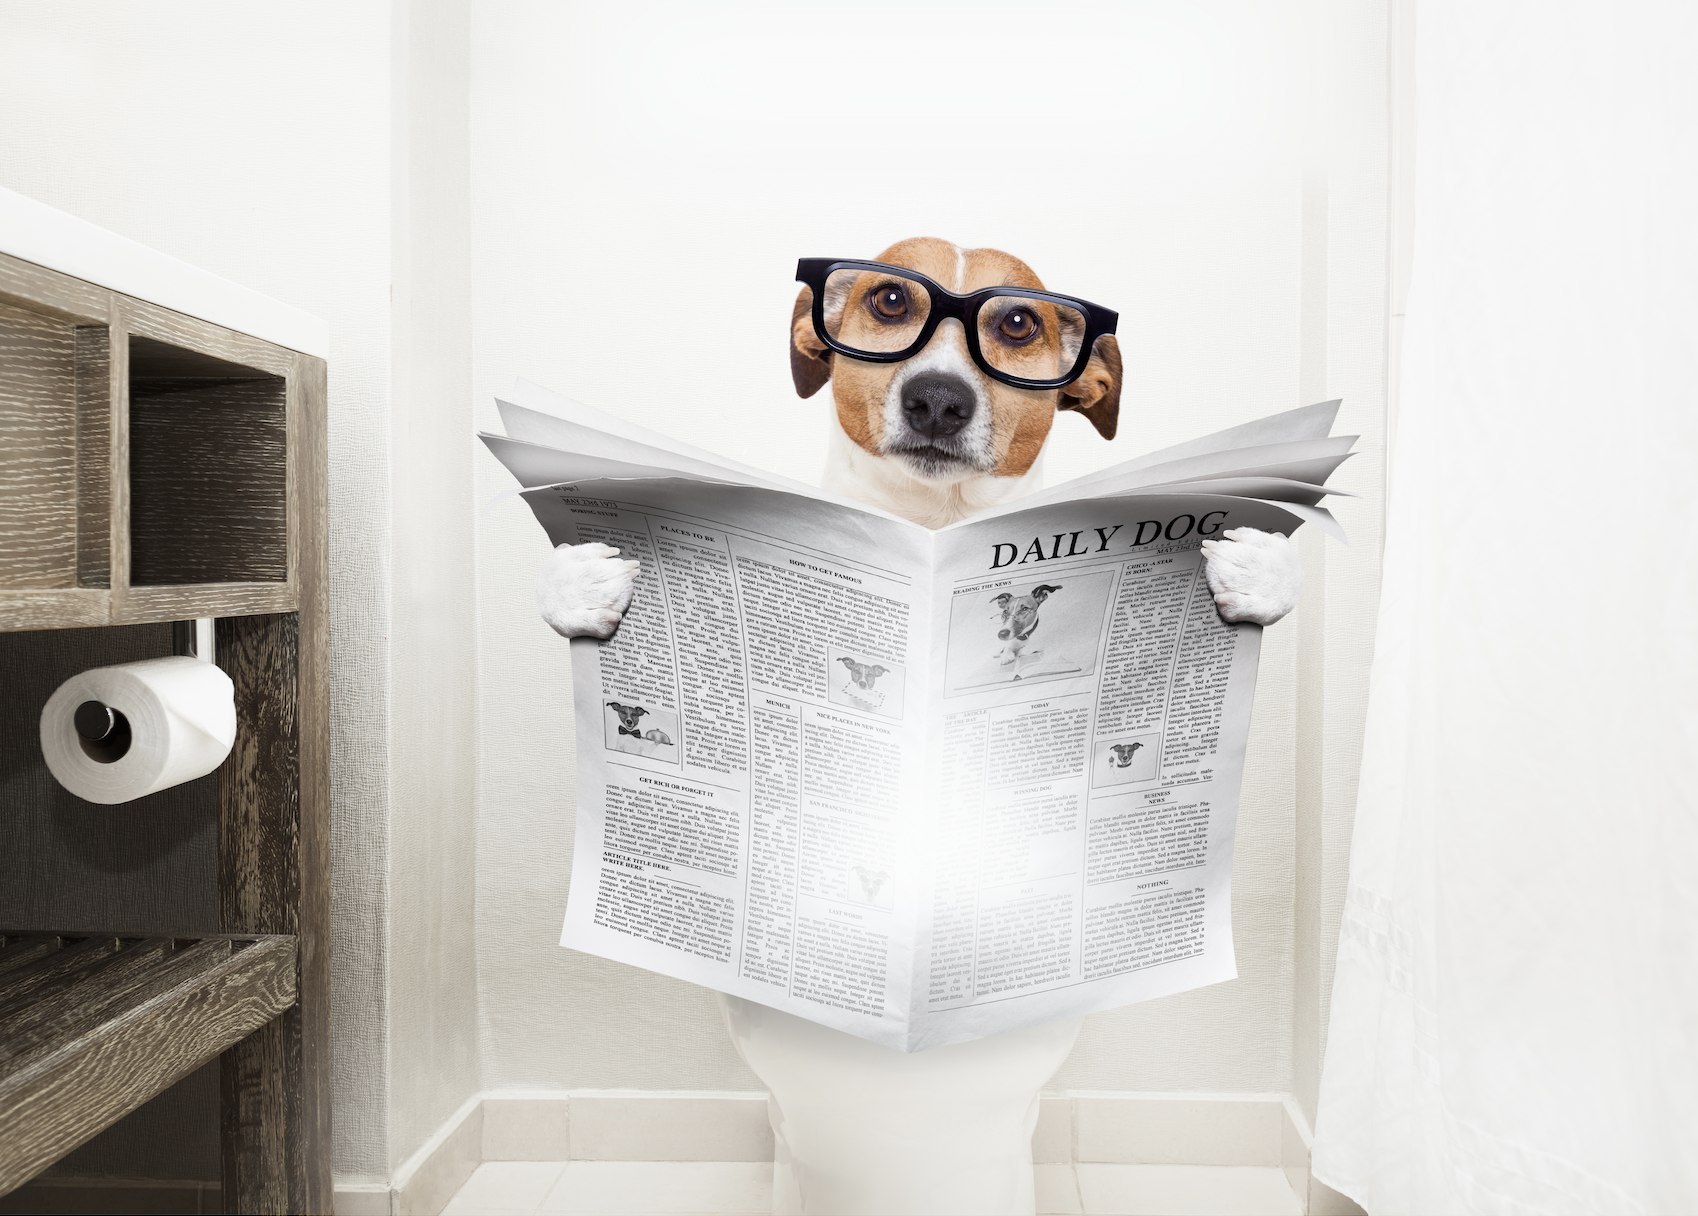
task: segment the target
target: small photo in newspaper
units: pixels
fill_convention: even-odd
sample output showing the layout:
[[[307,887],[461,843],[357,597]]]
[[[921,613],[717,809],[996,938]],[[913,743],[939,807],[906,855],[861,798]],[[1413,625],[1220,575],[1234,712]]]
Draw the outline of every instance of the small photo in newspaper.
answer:
[[[887,869],[870,864],[854,864],[847,867],[844,872],[846,897],[848,901],[888,910],[894,907],[894,885]]]
[[[1159,732],[1112,738],[1096,742],[1091,784],[1095,788],[1151,781],[1158,776],[1161,738]]]
[[[1073,572],[960,595],[952,601],[947,659],[946,696],[1024,682],[1073,678],[1095,674],[1099,641],[1114,578],[1112,570]]]
[[[610,750],[676,763],[679,758],[679,732],[677,714],[627,697],[623,700],[608,700],[604,702],[605,745]]]
[[[827,697],[830,702],[862,711],[898,719],[903,716],[906,668],[888,659],[827,646]]]

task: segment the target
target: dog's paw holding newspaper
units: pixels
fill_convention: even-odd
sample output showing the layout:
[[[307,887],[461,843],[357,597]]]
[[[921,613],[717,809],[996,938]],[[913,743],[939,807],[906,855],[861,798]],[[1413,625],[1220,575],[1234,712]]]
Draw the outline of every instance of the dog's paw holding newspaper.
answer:
[[[1206,559],[1206,577],[1222,620],[1231,623],[1250,622],[1265,626],[1274,624],[1296,607],[1304,578],[1297,550],[1285,536],[1244,527],[1223,531],[1222,539],[1206,541],[1201,545]]]
[[[567,638],[586,636],[605,640],[613,635],[631,601],[639,562],[619,559],[619,550],[598,542],[575,545],[559,545],[550,555],[539,574],[536,585],[538,606],[545,621],[560,635]]]

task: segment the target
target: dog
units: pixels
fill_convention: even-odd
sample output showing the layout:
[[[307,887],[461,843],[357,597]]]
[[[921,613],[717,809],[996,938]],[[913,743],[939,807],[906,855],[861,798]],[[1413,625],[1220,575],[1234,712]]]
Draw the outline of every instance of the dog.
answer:
[[[1031,389],[1009,386],[985,374],[972,359],[960,321],[946,318],[921,351],[897,363],[868,362],[836,353],[819,338],[812,321],[812,290],[804,286],[793,309],[789,334],[793,386],[802,399],[829,390],[833,423],[822,488],[936,529],[1042,488],[1041,455],[1058,413],[1080,413],[1105,441],[1117,434],[1124,364],[1114,335],[1097,337],[1081,375],[1061,388]],[[1203,544],[1208,582],[1222,620],[1272,625],[1295,607],[1303,576],[1295,547],[1280,535],[1239,527]],[[638,566],[607,545],[558,546],[545,563],[537,582],[538,605],[545,621],[561,636],[610,638],[630,601]],[[889,247],[874,260],[920,272],[951,292],[965,294],[994,285],[1044,291],[1043,282],[1023,260],[994,249],[965,249],[938,238],[914,238]],[[1057,325],[1040,329],[1030,349],[1033,368],[1069,366],[1068,334]],[[827,315],[847,326],[857,303],[828,294]]]
[[[887,872],[880,870],[872,870],[864,866],[858,865],[850,867],[850,872],[856,875],[865,896],[866,902],[870,903],[874,901],[888,876]]]
[[[877,679],[887,673],[887,669],[881,665],[859,663],[847,657],[840,657],[838,661],[846,666],[854,684],[864,690],[872,690]]]
[[[648,713],[645,707],[637,706],[626,706],[616,702],[608,702],[608,706],[613,709],[621,721],[617,729],[619,736],[632,736],[638,738],[644,737],[638,726],[639,718]]]
[[[1124,768],[1130,766],[1136,751],[1143,747],[1142,743],[1135,742],[1128,744],[1115,744],[1110,746],[1109,750],[1112,754],[1111,763],[1114,767]]]
[[[1039,584],[1024,596],[1016,596],[1011,593],[1001,593],[991,600],[1000,610],[1000,626],[996,636],[1002,644],[997,654],[998,662],[1004,666],[1016,663],[1039,622],[1038,609],[1052,593],[1062,590],[1061,585]]]

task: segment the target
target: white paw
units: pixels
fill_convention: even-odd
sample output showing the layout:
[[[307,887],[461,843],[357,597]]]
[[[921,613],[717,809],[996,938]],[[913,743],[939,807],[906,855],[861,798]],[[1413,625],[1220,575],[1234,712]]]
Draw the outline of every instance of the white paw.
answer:
[[[1297,550],[1286,536],[1245,527],[1224,531],[1220,540],[1205,541],[1202,546],[1206,561],[1206,576],[1222,619],[1230,623],[1249,622],[1265,626],[1276,623],[1296,607],[1303,582],[1303,573]]]
[[[537,603],[544,620],[560,635],[569,638],[584,636],[606,639],[613,635],[631,601],[639,562],[618,559],[619,550],[597,542],[575,545],[560,545],[550,554],[537,579]]]

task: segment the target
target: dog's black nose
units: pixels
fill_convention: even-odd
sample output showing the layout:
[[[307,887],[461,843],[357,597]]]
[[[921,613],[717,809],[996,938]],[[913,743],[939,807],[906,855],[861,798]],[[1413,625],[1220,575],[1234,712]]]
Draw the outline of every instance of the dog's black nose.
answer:
[[[908,425],[916,434],[935,439],[954,435],[967,425],[976,411],[976,399],[972,389],[964,380],[954,375],[928,373],[916,376],[907,382],[902,391],[902,405]]]

